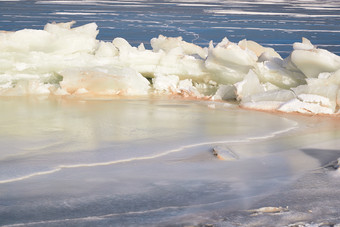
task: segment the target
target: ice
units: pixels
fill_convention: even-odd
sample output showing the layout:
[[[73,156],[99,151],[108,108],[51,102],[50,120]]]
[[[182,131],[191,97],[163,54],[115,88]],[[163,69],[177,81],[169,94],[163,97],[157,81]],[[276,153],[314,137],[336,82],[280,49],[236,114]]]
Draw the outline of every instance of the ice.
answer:
[[[99,68],[95,69],[88,69],[84,68],[78,70],[74,69],[61,72],[63,79],[60,84],[61,88],[66,91],[70,94],[77,94],[90,93],[102,95],[118,94],[121,95],[144,95],[148,93],[149,85],[149,81],[146,79],[139,73],[132,69],[127,68],[125,69],[107,68],[103,69]]]
[[[96,51],[95,55],[100,58],[113,58],[113,57],[118,55],[119,51],[118,49],[113,43],[105,42],[101,41],[103,42],[100,42],[97,50]]]
[[[240,81],[247,75],[248,71],[254,67],[257,60],[257,57],[255,53],[247,49],[243,49],[236,44],[231,42],[225,37],[215,48],[211,42],[209,46],[209,51],[207,59],[205,63],[206,70],[210,72],[211,79],[217,82],[222,84],[226,84],[235,83]]]
[[[277,58],[271,58],[270,60],[266,60],[262,62],[258,62],[257,65],[258,74],[260,79],[263,83],[268,82],[277,86],[281,88],[286,89],[293,87],[295,87],[303,83],[305,83],[305,76],[300,72],[293,69],[290,69],[288,64],[289,64],[288,60],[285,61],[281,59]]]
[[[179,81],[178,88],[181,94],[185,96],[186,97],[193,96],[191,97],[196,97],[200,98],[202,96],[196,88],[195,86],[194,88],[192,81],[190,79],[187,79]]]
[[[261,45],[253,41],[243,39],[245,40],[241,40],[238,44],[241,48],[245,50],[248,49],[255,53],[257,57],[259,57],[263,55],[265,55],[270,58],[280,58],[281,60],[281,56],[272,48],[264,47]]]
[[[235,84],[237,97],[238,100],[244,100],[248,98],[249,96],[260,93],[264,92],[264,89],[261,84],[257,76],[254,72],[250,70],[248,74],[245,76],[244,80]]]
[[[214,100],[232,100],[236,99],[236,91],[234,86],[232,85],[220,85],[214,96],[211,98]]]
[[[154,89],[155,89],[160,92],[171,92],[176,90],[179,81],[179,77],[174,75],[170,75],[156,74],[154,78],[152,80]]]
[[[95,39],[99,31],[97,29],[97,24],[93,23],[88,24],[74,28],[70,27],[76,22],[69,22],[71,23],[48,24],[44,27],[44,31],[48,32],[52,38],[52,43],[47,43],[48,47],[57,52],[61,52],[63,54],[79,52],[89,53],[93,53],[96,49],[99,41]]]
[[[303,72],[305,76],[309,78],[313,78],[317,77],[320,73],[329,72],[334,72],[340,69],[340,57],[326,50],[322,49],[315,48],[308,39],[303,39],[303,43],[294,43],[294,50],[291,55],[291,60],[296,66],[299,69]]]
[[[311,102],[307,100],[295,98],[285,103],[278,109],[279,111],[288,112],[297,112],[307,114],[311,113],[318,114],[330,114],[334,113],[330,108],[326,107],[325,107],[314,101]]]
[[[214,47],[212,40],[206,48],[185,41],[180,37],[167,37],[160,35],[150,41],[152,49],[146,49],[143,43],[135,47],[122,37],[115,37],[112,42],[108,42],[97,40],[98,29],[94,22],[73,28],[75,21],[65,23],[48,23],[43,30],[25,29],[14,32],[0,32],[0,95],[6,96],[41,95],[69,95],[74,96],[85,95],[155,95],[171,94],[203,99],[236,101],[243,107],[264,110],[318,114],[334,114],[339,113],[340,57],[326,50],[318,48],[305,38],[299,43],[294,43],[292,52],[285,60],[273,49],[245,39],[234,43],[225,38]]]
[[[191,43],[186,42],[182,40],[182,37],[175,37],[177,38],[170,37],[166,37],[160,34],[158,38],[152,38],[150,42],[153,49],[153,51],[157,52],[161,50],[168,52],[175,48],[179,48],[181,50],[182,54],[191,55],[196,55],[203,59],[207,57],[208,53],[207,49],[196,45]]]
[[[273,91],[269,91],[256,94],[250,96],[247,100],[243,100],[241,103],[241,106],[247,108],[263,110],[269,110],[273,111],[278,109],[282,105],[290,100],[295,98],[295,97],[294,93],[290,90],[271,90]]]
[[[178,76],[172,75],[156,74],[154,78],[152,79],[153,87],[154,88],[156,93],[165,94],[180,94],[186,97],[196,97],[198,98],[204,96],[200,94],[200,93],[197,89],[193,84],[191,80],[187,79],[183,80],[180,80]]]

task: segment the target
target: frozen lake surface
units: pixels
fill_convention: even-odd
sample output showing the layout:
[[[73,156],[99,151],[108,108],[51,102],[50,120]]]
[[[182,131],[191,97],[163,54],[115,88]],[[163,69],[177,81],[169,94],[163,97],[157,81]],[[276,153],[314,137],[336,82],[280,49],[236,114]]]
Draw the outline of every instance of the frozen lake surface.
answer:
[[[340,124],[339,117],[260,112],[242,109],[234,103],[218,102],[163,96],[122,97],[110,96],[95,97],[29,95],[20,97],[0,96],[0,226],[202,226],[209,224],[216,226],[274,226],[287,226],[295,223],[323,225],[331,226],[340,222],[340,174],[337,160],[340,156]],[[283,57],[292,51],[291,44],[305,37],[317,45],[339,55],[340,51],[340,3],[336,1],[188,1],[0,1],[0,30],[13,31],[28,28],[41,29],[48,22],[65,22],[76,20],[78,25],[96,22],[100,29],[98,39],[108,41],[121,36],[136,46],[141,42],[148,44],[152,38],[162,34],[168,36],[182,36],[184,40],[206,47],[210,41],[219,42],[226,36],[234,42],[246,38],[268,47],[274,47]]]
[[[214,109],[209,108],[206,102],[159,99],[67,100],[41,100],[33,98],[2,98],[1,103],[1,138],[0,221],[4,226],[65,226],[92,225],[128,226],[177,225],[207,223],[219,223],[225,227],[240,222],[250,226],[255,219],[265,225],[277,219],[282,225],[298,221],[303,217],[305,221],[317,221],[321,218],[339,219],[338,198],[338,182],[340,175],[336,170],[319,169],[340,156],[339,144],[340,130],[338,121],[330,118],[291,116],[241,110],[237,107],[221,104]],[[290,211],[274,216],[266,215],[252,216],[246,210],[267,206],[289,207]],[[289,189],[300,180],[305,180],[307,175],[318,179],[309,179],[297,188]],[[213,148],[227,158],[223,161],[213,155]],[[266,199],[276,193],[280,196],[273,199]],[[331,183],[336,185],[334,190],[329,187]],[[286,188],[283,194],[278,192]]]

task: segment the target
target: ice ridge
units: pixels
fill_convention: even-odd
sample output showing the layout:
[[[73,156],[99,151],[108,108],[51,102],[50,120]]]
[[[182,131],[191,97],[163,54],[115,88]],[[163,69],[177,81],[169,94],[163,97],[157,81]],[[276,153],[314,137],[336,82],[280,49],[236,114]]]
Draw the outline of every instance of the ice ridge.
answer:
[[[340,100],[340,57],[326,50],[318,48],[304,37],[301,42],[293,44],[293,49],[289,57],[283,59],[274,49],[262,46],[254,41],[244,40],[234,43],[225,38],[215,46],[211,41],[206,48],[185,41],[180,37],[165,37],[161,35],[150,40],[152,50],[145,49],[143,44],[133,48],[124,38],[118,37],[109,42],[97,40],[98,29],[96,24],[92,23],[73,28],[74,21],[66,23],[47,23],[43,30],[26,29],[13,32],[0,32],[0,96],[46,95],[51,96],[80,96],[123,95],[133,96],[148,95],[176,95],[201,99],[238,101],[240,107],[270,111],[295,112],[307,114],[339,114]]]

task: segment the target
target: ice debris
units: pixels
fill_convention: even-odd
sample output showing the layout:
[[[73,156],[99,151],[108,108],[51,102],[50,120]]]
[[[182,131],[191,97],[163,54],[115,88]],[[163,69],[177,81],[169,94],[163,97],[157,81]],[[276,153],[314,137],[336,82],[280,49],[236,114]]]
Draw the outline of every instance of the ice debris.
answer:
[[[337,159],[329,163],[322,167],[323,168],[327,168],[335,170],[338,170],[340,166],[340,158]]]
[[[249,210],[246,211],[249,212],[250,212],[252,216],[257,216],[257,215],[266,213],[269,214],[275,214],[284,212],[288,212],[289,211],[288,207],[261,207],[261,208]]]
[[[340,114],[340,57],[326,50],[318,48],[305,38],[301,42],[294,43],[292,52],[285,60],[273,49],[262,46],[254,41],[242,40],[238,43],[234,43],[225,38],[215,46],[211,41],[208,46],[203,48],[192,43],[185,42],[181,37],[166,37],[161,35],[151,40],[151,50],[145,49],[143,44],[133,48],[124,38],[117,37],[111,42],[105,42],[96,39],[98,32],[96,23],[92,23],[73,28],[74,22],[66,23],[48,23],[43,30],[25,29],[14,32],[0,32],[0,96],[45,95],[126,95],[171,94],[215,100],[228,100],[237,101],[241,107],[268,111],[295,112],[307,114]]]
[[[331,222],[325,221],[327,222],[315,223],[298,222],[296,223],[287,225],[286,227],[340,227],[340,224],[338,224]]]
[[[217,157],[218,159],[226,161],[230,161],[239,159],[238,155],[231,150],[231,149],[224,145],[221,145],[214,147],[212,153],[213,151],[213,155]]]

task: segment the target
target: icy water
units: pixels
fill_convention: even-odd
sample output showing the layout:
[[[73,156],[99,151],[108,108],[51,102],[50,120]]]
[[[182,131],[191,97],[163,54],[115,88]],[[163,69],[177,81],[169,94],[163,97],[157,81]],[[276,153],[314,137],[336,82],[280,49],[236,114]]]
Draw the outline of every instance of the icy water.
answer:
[[[228,37],[231,41],[237,42],[245,38],[275,49],[283,56],[287,56],[292,49],[291,44],[298,41],[303,37],[310,39],[312,43],[339,55],[340,51],[340,32],[339,28],[340,18],[340,2],[332,0],[322,1],[313,0],[301,1],[274,0],[248,1],[243,0],[220,1],[214,0],[194,1],[190,0],[177,1],[173,0],[163,1],[144,0],[132,1],[98,1],[94,0],[84,1],[57,0],[53,1],[2,1],[0,3],[1,8],[0,19],[0,30],[14,31],[26,28],[42,29],[47,22],[66,22],[74,20],[80,25],[92,22],[96,22],[100,30],[99,39],[109,41],[116,37],[122,37],[128,40],[130,44],[137,45],[142,42],[147,45],[152,37],[156,37],[160,34],[171,37],[182,36],[185,41],[207,46],[209,41],[220,42],[224,37]]]
[[[303,116],[291,114],[266,113],[241,109],[236,105],[228,103],[161,97],[118,98],[114,97],[97,98],[33,96],[19,97],[0,97],[0,225],[5,226],[183,226],[212,224],[216,226],[285,226],[295,223],[340,223],[339,196],[339,169],[322,167],[340,157],[340,118],[320,116]],[[182,36],[187,41],[206,46],[210,40],[218,42],[225,36],[236,41],[247,38],[276,49],[283,55],[292,49],[291,44],[305,36],[316,44],[335,53],[340,54],[339,10],[340,2],[336,1],[127,1],[0,1],[0,30],[17,30],[27,28],[42,28],[47,22],[76,20],[79,25],[95,21],[100,28],[99,39],[110,40],[116,37],[125,37],[131,44],[148,43],[151,38],[162,34],[168,36]],[[248,211],[262,207],[288,207],[283,213],[259,213]],[[226,159],[218,159],[213,153],[214,149]]]

